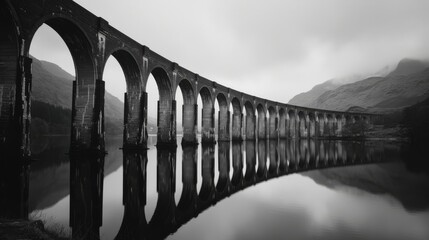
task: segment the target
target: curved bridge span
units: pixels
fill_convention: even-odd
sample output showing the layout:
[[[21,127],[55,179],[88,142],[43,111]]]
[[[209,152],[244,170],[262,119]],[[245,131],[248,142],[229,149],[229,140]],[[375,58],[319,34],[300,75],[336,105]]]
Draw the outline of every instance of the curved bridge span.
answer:
[[[104,150],[104,88],[103,73],[106,62],[112,55],[119,62],[126,77],[127,89],[125,96],[124,135],[124,148],[145,148],[147,139],[147,98],[146,85],[149,75],[153,74],[159,90],[158,115],[158,145],[176,145],[176,108],[183,110],[183,144],[197,144],[197,120],[202,122],[201,141],[206,143],[215,142],[215,114],[219,116],[217,141],[294,138],[344,137],[347,133],[342,129],[348,124],[364,123],[369,125],[375,116],[368,114],[333,111],[300,107],[272,101],[247,94],[207,79],[158,54],[147,47],[135,41],[110,25],[103,18],[98,17],[72,1],[46,0],[42,1],[24,0],[0,0],[1,13],[0,60],[0,144],[7,149],[15,149],[18,156],[29,156],[30,109],[32,75],[29,51],[33,36],[39,27],[45,23],[54,29],[62,38],[70,50],[76,69],[73,87],[72,122],[72,149],[94,150]],[[179,87],[183,94],[184,106],[176,106],[175,93]],[[198,95],[202,98],[203,106],[196,106]],[[219,112],[215,113],[214,106],[217,100],[219,104]],[[197,119],[199,107],[202,109],[202,119]]]

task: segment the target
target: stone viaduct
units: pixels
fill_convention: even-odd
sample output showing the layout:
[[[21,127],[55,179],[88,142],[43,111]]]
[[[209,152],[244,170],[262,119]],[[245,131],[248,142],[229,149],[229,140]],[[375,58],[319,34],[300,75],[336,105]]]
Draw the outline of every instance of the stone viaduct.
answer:
[[[362,121],[370,123],[374,115],[367,114],[333,111],[300,107],[272,101],[247,94],[207,79],[171,61],[125,35],[110,25],[104,19],[93,14],[74,2],[67,0],[0,0],[0,144],[3,149],[13,150],[20,156],[30,156],[29,143],[32,75],[31,70],[32,61],[29,51],[33,36],[42,24],[47,24],[59,34],[68,47],[75,65],[75,78],[73,86],[71,150],[104,150],[104,88],[103,73],[106,62],[111,56],[117,59],[125,75],[127,86],[125,97],[124,132],[124,148],[146,148],[147,130],[147,96],[146,85],[149,75],[153,75],[159,90],[158,113],[158,145],[176,145],[176,109],[183,109],[183,144],[197,144],[197,120],[202,122],[201,142],[288,138],[342,137],[344,124]],[[175,93],[179,87],[183,94],[184,106],[176,106]],[[218,137],[215,136],[215,115],[218,114]],[[203,106],[197,106],[198,95],[202,98]],[[219,105],[219,112],[215,113],[214,106],[217,100]],[[197,119],[199,108],[202,109],[202,119]]]

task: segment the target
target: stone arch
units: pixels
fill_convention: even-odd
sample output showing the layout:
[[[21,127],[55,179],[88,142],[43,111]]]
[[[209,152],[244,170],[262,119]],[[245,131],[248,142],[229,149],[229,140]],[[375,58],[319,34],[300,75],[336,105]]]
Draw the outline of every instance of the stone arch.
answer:
[[[72,19],[65,16],[48,16],[38,21],[32,29],[29,38],[30,43],[27,47],[27,53],[31,45],[32,38],[42,24],[46,24],[59,34],[67,46],[72,56],[75,67],[78,84],[84,84],[94,82],[96,73],[95,70],[95,60],[93,56],[93,45],[86,33],[82,29],[79,24]]]
[[[279,118],[278,125],[279,133],[279,137],[282,138],[282,139],[287,137],[287,121],[286,110],[282,107],[280,107],[279,110]]]
[[[201,97],[203,106],[202,107],[202,121],[201,119],[202,124],[201,133],[202,137],[201,141],[204,142],[214,142],[215,140],[214,119],[214,104],[210,90],[206,87],[202,87],[199,92],[199,94]]]
[[[343,115],[338,113],[335,116],[335,134],[336,136],[340,136],[342,132],[343,126],[344,128]]]
[[[230,125],[229,123],[230,119],[230,115],[227,98],[226,97],[224,93],[219,92],[216,96],[216,101],[217,101],[219,105],[218,120],[218,140],[221,141],[229,141],[230,139]]]
[[[258,135],[258,139],[266,139],[266,112],[264,106],[260,103],[259,103],[256,108],[256,110],[258,114],[258,126],[257,131]]]
[[[287,137],[293,138],[297,136],[297,119],[296,114],[294,109],[289,109],[287,113],[288,126],[287,126],[289,130],[289,136]]]
[[[325,131],[325,135],[330,137],[334,135],[334,118],[332,114],[331,113],[327,113],[329,114],[326,114],[326,119],[325,128],[324,133]]]
[[[272,139],[277,139],[278,135],[277,128],[278,123],[276,107],[272,106],[269,106],[268,109],[269,120],[268,121],[268,130],[269,138]]]
[[[157,144],[176,144],[175,119],[175,109],[176,111],[175,101],[173,100],[171,84],[170,79],[167,72],[161,67],[156,67],[152,69],[150,73],[154,78],[157,86],[159,99],[157,103]],[[146,89],[148,79],[147,77],[145,84],[144,89]],[[150,93],[146,93],[149,95]]]
[[[107,57],[103,67],[104,69],[106,63],[110,57],[111,56],[112,56],[117,60],[121,67],[124,73],[127,85],[127,92],[132,92],[134,87],[135,88],[141,89],[141,79],[142,73],[136,60],[134,56],[126,49],[120,48],[112,51],[112,53],[108,56]],[[104,70],[103,68],[103,72],[104,74]]]
[[[194,89],[191,82],[190,81],[186,79],[181,79],[178,85],[179,86],[182,93],[183,99],[183,103],[186,105],[192,105],[196,104]]]
[[[302,111],[298,111],[297,117],[298,115],[298,135],[300,138],[304,138],[307,137],[307,131],[306,116],[305,112],[301,110]]]
[[[317,116],[318,122],[317,126],[318,130],[318,136],[324,136],[325,126],[326,118],[325,120],[325,115],[322,113],[318,113]]]
[[[219,108],[222,109],[229,109],[228,106],[228,102],[226,97],[224,93],[220,92],[218,92],[216,96],[216,100],[217,100],[219,104]]]
[[[142,74],[138,64],[135,58],[128,50],[122,49],[115,49],[111,54],[119,63],[125,76],[126,85],[127,87],[124,99],[124,147],[132,146],[134,147],[143,146],[145,137],[143,130],[143,123],[144,121],[142,111],[142,98],[146,98],[142,94],[141,78]],[[110,54],[106,59],[101,77],[103,77],[107,60],[110,58]]]
[[[0,191],[3,195],[0,199],[0,211],[3,216],[13,218],[28,218],[28,192],[29,180],[28,176],[23,169],[27,169],[27,164],[25,160],[30,154],[30,98],[31,68],[31,59],[24,57],[20,57],[20,53],[19,24],[11,7],[9,1],[0,1],[0,154],[1,158],[0,163]]]
[[[311,138],[316,137],[317,132],[316,117],[315,113],[313,112],[308,112],[308,136]]]
[[[68,48],[71,54],[75,68],[75,74],[76,78],[73,84],[72,111],[71,149],[86,149],[91,148],[104,149],[104,127],[102,115],[103,109],[104,83],[101,79],[96,81],[96,70],[94,53],[92,43],[86,33],[82,29],[79,24],[72,19],[65,16],[55,15],[56,16],[46,15],[42,18],[33,26],[30,31],[28,39],[29,44],[26,45],[26,52],[28,54],[33,36],[43,23],[51,27],[54,31],[58,33]],[[88,101],[88,99],[95,99],[95,101]]]
[[[190,81],[186,79],[182,79],[178,85],[181,90],[183,99],[182,114],[182,121],[183,133],[182,144],[186,145],[187,144],[195,144],[197,141],[197,135],[196,137],[197,129],[197,101],[195,97],[194,89]]]
[[[232,136],[232,140],[242,140],[241,132],[242,124],[242,109],[240,101],[237,97],[233,97],[231,101],[232,109],[233,109],[232,120],[232,132],[231,130]]]
[[[245,134],[246,136],[246,140],[255,140],[255,132],[256,122],[255,109],[253,105],[250,101],[246,101],[244,104],[244,105],[246,112],[246,130]]]
[[[171,82],[167,72],[164,68],[160,67],[156,67],[152,69],[150,73],[154,78],[157,85],[159,96],[160,101],[171,100],[172,100]],[[146,89],[147,81],[146,82],[146,86],[145,84],[144,89]]]
[[[0,148],[9,143],[11,144],[16,141],[29,141],[26,136],[22,137],[18,135],[22,130],[18,129],[19,125],[23,125],[23,130],[29,122],[24,121],[19,115],[25,115],[29,112],[22,112],[22,108],[16,107],[22,104],[28,107],[30,96],[21,96],[26,93],[21,91],[24,78],[17,73],[27,70],[29,74],[32,67],[24,68],[24,64],[31,64],[31,60],[27,59],[19,59],[19,52],[18,23],[14,19],[14,14],[7,2],[2,1],[0,5],[0,63],[0,135]],[[29,150],[29,143],[22,142],[22,144],[27,145],[24,150]],[[6,150],[9,146],[4,146]]]

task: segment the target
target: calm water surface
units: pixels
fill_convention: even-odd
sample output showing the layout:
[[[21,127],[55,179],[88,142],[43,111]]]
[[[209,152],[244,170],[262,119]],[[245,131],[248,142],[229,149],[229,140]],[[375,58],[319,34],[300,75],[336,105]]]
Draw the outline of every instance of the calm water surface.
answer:
[[[240,175],[242,180],[248,172],[261,173],[265,179],[270,178],[270,169],[288,169],[289,174],[260,182],[223,199],[199,214],[170,235],[167,239],[425,239],[429,239],[429,179],[427,171],[416,172],[407,169],[417,169],[405,161],[400,146],[392,143],[354,143],[335,141],[326,142],[302,141],[250,143],[240,145],[218,144],[209,147],[200,145],[194,150],[184,149],[179,145],[173,156],[167,156],[176,167],[171,174],[176,179],[165,185],[166,178],[157,178],[157,171],[163,171],[156,161],[166,161],[163,154],[154,145],[156,140],[152,138],[147,152],[146,179],[146,197],[140,196],[147,202],[141,214],[148,222],[154,214],[158,199],[157,180],[161,186],[174,185],[174,202],[178,204],[184,188],[188,189],[189,175],[183,172],[196,171],[196,189],[204,189],[208,179],[214,179],[214,185],[221,185],[222,179],[233,181]],[[35,161],[31,164],[29,205],[32,218],[45,219],[49,228],[63,231],[67,235],[71,235],[70,222],[70,158],[67,154],[68,138],[52,137],[36,141],[33,152]],[[123,151],[119,149],[122,138],[108,138],[107,155],[104,159],[104,178],[102,190],[102,220],[99,234],[102,239],[114,239],[131,218],[124,216],[124,191],[131,197],[136,191],[134,177],[129,177],[124,187]],[[195,155],[196,169],[181,164]],[[305,171],[309,166],[324,166],[326,169]],[[370,159],[370,162],[358,163],[360,159]],[[344,163],[358,160],[350,165]],[[200,159],[214,159],[207,162]],[[133,175],[128,169],[126,174]]]

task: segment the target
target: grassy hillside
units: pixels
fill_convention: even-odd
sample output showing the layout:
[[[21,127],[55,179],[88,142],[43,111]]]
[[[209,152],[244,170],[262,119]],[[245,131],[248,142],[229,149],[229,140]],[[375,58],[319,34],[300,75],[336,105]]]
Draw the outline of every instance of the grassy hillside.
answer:
[[[32,125],[32,130],[33,134],[70,134],[70,126],[72,98],[72,83],[74,77],[53,63],[39,60],[33,57],[33,62],[32,71],[33,75],[32,94],[32,114],[33,118]],[[106,91],[105,110],[105,125],[107,134],[121,134],[123,127],[123,103],[117,98]],[[51,118],[55,115],[55,119]]]
[[[407,59],[400,62],[395,70],[390,74],[385,77],[372,77],[353,83],[344,85],[339,87],[334,90],[328,91],[323,94],[309,105],[312,107],[337,110],[344,111],[356,106],[374,111],[389,111],[401,109],[405,107],[410,106],[429,97],[429,71],[428,64],[420,61]]]

